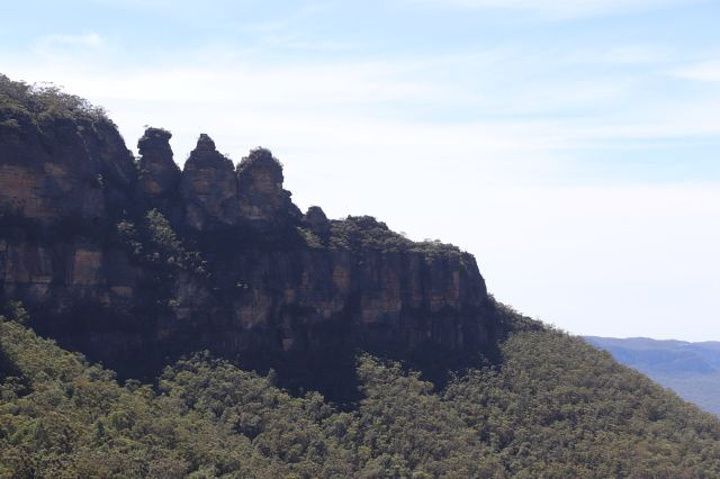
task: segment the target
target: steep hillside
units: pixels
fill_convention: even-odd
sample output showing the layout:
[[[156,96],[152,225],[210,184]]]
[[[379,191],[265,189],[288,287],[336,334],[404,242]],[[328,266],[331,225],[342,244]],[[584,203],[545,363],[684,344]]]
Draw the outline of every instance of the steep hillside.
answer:
[[[610,352],[616,360],[642,372],[662,385],[675,391],[682,397],[715,414],[720,415],[720,342],[700,342],[696,343],[666,340],[661,341],[644,338],[629,338],[625,339],[592,337],[585,337],[590,343]]]
[[[123,387],[115,381],[114,374],[65,351],[13,321],[0,322],[0,354],[3,369],[13,371],[0,384],[0,477],[16,478],[97,477],[258,477],[318,478],[365,477],[605,478],[610,477],[666,478],[707,478],[720,476],[720,421],[688,404],[576,338],[534,326],[528,329],[516,324],[516,330],[502,346],[502,365],[470,370],[439,391],[400,365],[367,355],[358,356],[356,365],[361,395],[354,409],[342,413],[315,392],[296,398],[277,388],[272,377],[260,377],[202,353],[165,369],[155,387],[129,380]]]

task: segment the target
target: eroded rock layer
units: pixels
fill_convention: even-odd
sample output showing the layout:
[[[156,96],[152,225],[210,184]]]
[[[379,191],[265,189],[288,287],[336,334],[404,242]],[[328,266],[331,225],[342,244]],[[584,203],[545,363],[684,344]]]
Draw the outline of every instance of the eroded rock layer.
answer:
[[[456,248],[435,243],[413,243],[369,217],[328,220],[320,208],[313,207],[303,216],[283,186],[283,168],[267,149],[256,149],[236,167],[216,150],[214,142],[204,133],[181,171],[174,163],[167,130],[149,128],[139,143],[140,158],[134,161],[113,123],[106,119],[46,118],[1,109],[0,140],[0,292],[3,300],[23,300],[38,330],[127,374],[144,374],[167,359],[202,348],[240,359],[317,357],[326,359],[358,346],[409,352],[476,353],[493,344],[496,325],[484,311],[488,295],[474,258]]]

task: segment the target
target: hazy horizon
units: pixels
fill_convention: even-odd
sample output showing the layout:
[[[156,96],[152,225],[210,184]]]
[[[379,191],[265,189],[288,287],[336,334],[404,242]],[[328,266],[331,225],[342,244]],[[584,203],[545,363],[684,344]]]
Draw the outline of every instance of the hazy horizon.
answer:
[[[706,341],[720,339],[720,319],[716,305],[720,286],[720,52],[720,3],[708,1],[646,0],[597,0],[582,3],[551,0],[393,0],[360,4],[335,1],[261,2],[172,2],[168,0],[96,0],[56,3],[32,1],[7,5],[0,49],[0,71],[15,80],[53,82],[106,108],[132,150],[146,125],[170,129],[176,162],[183,163],[200,133],[208,133],[235,162],[258,144],[270,148],[285,165],[285,186],[302,209],[319,204],[330,217],[370,214],[414,239],[437,238],[474,253],[491,294],[523,312],[579,335]]]

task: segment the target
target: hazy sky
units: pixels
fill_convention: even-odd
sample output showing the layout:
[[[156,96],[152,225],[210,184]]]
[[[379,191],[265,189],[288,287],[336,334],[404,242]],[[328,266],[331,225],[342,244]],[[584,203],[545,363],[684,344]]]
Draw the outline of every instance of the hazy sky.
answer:
[[[286,186],[302,209],[317,203],[332,217],[371,213],[414,239],[439,238],[474,253],[491,292],[523,312],[579,334],[720,341],[720,3],[716,0],[572,0],[194,1],[160,0],[28,1],[3,4],[0,34],[0,72],[29,82],[50,81],[107,108],[132,149],[147,124],[171,129],[176,160],[182,164],[201,131],[212,135],[220,151],[237,160],[257,145],[269,146],[285,165]]]

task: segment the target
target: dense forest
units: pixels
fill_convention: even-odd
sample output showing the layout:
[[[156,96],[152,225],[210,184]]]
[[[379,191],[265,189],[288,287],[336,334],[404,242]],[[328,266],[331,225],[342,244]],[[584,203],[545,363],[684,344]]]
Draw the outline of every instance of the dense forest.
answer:
[[[294,396],[276,386],[272,371],[264,377],[201,352],[169,366],[153,385],[130,380],[120,385],[113,373],[40,337],[23,325],[24,311],[16,305],[13,317],[0,322],[0,477],[156,477],[160,478],[269,477],[347,477],[384,478],[425,477],[551,478],[616,477],[679,478],[719,477],[720,473],[720,422],[589,345],[581,339],[541,326],[499,306],[516,330],[503,342],[501,364],[460,372],[441,390],[402,364],[358,352],[356,361],[362,399],[341,410],[314,391]]]

